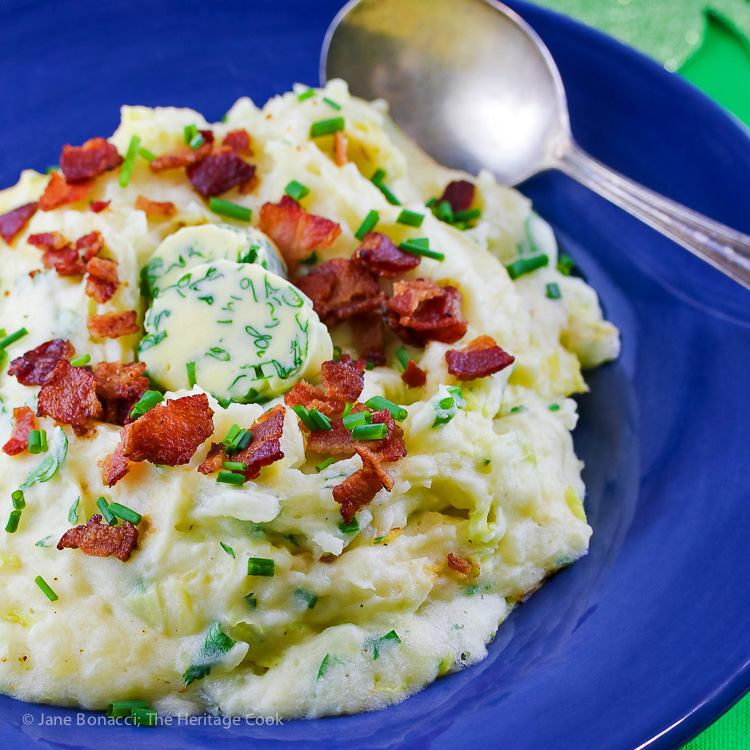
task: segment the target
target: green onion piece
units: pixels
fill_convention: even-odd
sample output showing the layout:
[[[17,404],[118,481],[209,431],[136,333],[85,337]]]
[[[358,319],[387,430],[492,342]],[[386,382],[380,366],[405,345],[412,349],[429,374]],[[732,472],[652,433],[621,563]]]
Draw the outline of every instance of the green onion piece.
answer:
[[[512,408],[511,407],[510,413],[519,413],[528,411],[527,407],[523,405],[519,405]]]
[[[195,124],[189,124],[184,127],[184,143],[189,144],[192,139],[198,132],[197,128]]]
[[[332,426],[330,420],[322,413],[318,409],[314,408],[308,412],[310,416],[316,425],[316,429],[324,431],[328,431],[332,430]]]
[[[252,435],[248,430],[240,429],[235,423],[232,427],[227,435],[222,442],[225,446],[228,454],[238,453],[248,447],[252,439]]]
[[[57,601],[59,597],[51,588],[41,576],[37,576],[34,580],[38,586],[51,602]]]
[[[371,178],[371,182],[377,186],[381,184],[387,175],[384,169],[378,168]]]
[[[247,464],[241,462],[231,461],[224,461],[222,468],[223,468],[229,471],[235,471],[246,472],[248,468]]]
[[[243,429],[235,444],[238,452],[245,450],[249,445],[252,440],[252,434],[249,430]]]
[[[41,448],[41,452],[47,452],[49,447],[47,440],[46,430],[42,429],[40,430]]]
[[[14,333],[4,337],[5,338],[0,339],[0,349],[5,349],[9,346],[17,341],[24,336],[28,334],[27,328],[22,328]]]
[[[385,438],[387,434],[388,428],[387,424],[378,424],[358,425],[353,428],[352,433],[352,437],[356,440],[373,440]]]
[[[553,282],[546,285],[546,297],[553,300],[560,299],[562,295],[558,284]]]
[[[137,154],[142,158],[149,163],[153,161],[157,158],[156,154],[155,154],[145,147],[142,146],[138,148]]]
[[[345,126],[345,121],[343,117],[336,117],[334,118],[328,119],[316,122],[311,125],[310,132],[310,138],[317,138],[332,134],[338,131],[344,130]]]
[[[99,497],[97,501],[97,505],[101,512],[104,519],[108,524],[108,525],[113,526],[117,524],[117,520],[112,512],[109,507],[108,503],[104,497]]]
[[[163,401],[163,396],[159,391],[148,390],[133,407],[130,413],[130,419],[133,420],[149,411],[162,401]]]
[[[343,417],[343,423],[345,428],[352,431],[356,426],[370,424],[372,423],[372,414],[368,411],[361,411],[356,413],[351,413],[348,415]]]
[[[481,209],[477,208],[467,210],[458,212],[453,214],[453,219],[454,223],[461,222],[468,222],[481,217],[482,213]]]
[[[554,412],[559,411],[560,409],[560,405],[555,403],[548,405],[548,410]]]
[[[375,367],[375,362],[371,360],[367,360],[365,364],[365,369],[368,371],[372,371]]]
[[[130,181],[137,153],[140,143],[140,137],[134,134],[131,138],[126,155],[120,169],[119,182],[120,187],[126,188]]]
[[[37,454],[41,452],[41,435],[39,430],[32,430],[28,436],[28,450],[30,454]]]
[[[106,711],[107,716],[110,718],[123,718],[130,717],[134,708],[148,708],[148,703],[144,701],[135,700],[133,701],[119,701],[108,704]]]
[[[341,105],[340,105],[336,102],[324,96],[323,101],[324,102],[334,109],[338,111],[341,110]]]
[[[355,238],[362,241],[367,233],[372,232],[379,220],[379,213],[371,209],[355,233]]]
[[[53,535],[50,535],[36,542],[34,546],[41,547],[45,547],[50,546],[50,543],[57,540],[57,537]]]
[[[437,204],[436,213],[438,219],[444,222],[453,223],[454,217],[452,206],[449,201],[441,201]]]
[[[314,96],[315,96],[316,92],[313,88],[308,88],[307,90],[297,95],[297,99],[301,102]]]
[[[523,275],[548,265],[549,260],[547,254],[542,254],[525,258],[520,258],[506,266],[506,270],[513,281]]]
[[[17,531],[20,519],[22,512],[21,510],[13,510],[10,514],[8,522],[5,529],[6,533],[14,533]]]
[[[295,595],[307,604],[307,609],[314,609],[318,601],[318,596],[310,592],[299,588],[295,590]]]
[[[326,654],[321,663],[318,672],[316,680],[317,681],[321,679],[324,676],[328,669],[331,661],[330,654]]]
[[[340,361],[342,355],[342,351],[341,347],[337,346],[333,346],[333,361]]]
[[[575,263],[571,257],[564,253],[560,253],[557,263],[557,269],[562,275],[569,276],[575,268]]]
[[[25,498],[23,491],[19,489],[13,492],[11,496],[12,500],[13,508],[16,510],[23,510],[26,506]]]
[[[239,425],[233,424],[225,437],[222,442],[226,447],[230,447],[235,439],[241,431]]]
[[[342,533],[354,533],[360,530],[358,519],[355,517],[350,523],[340,522],[339,521],[338,526]]]
[[[2,338],[6,336],[6,331],[3,327],[3,329],[0,329],[0,338]]]
[[[432,197],[426,202],[425,206],[428,208],[432,209],[438,203],[438,199],[436,197]]]
[[[46,168],[46,172],[44,172],[48,175],[52,173],[59,170],[59,165],[51,165]]]
[[[198,148],[204,143],[205,143],[205,139],[199,131],[189,142],[190,147],[194,150]]]
[[[70,362],[71,366],[78,367],[87,365],[91,361],[91,357],[88,353],[73,359]]]
[[[319,262],[319,257],[317,251],[313,251],[309,256],[301,260],[300,262],[305,265],[315,265]]]
[[[129,521],[135,526],[139,525],[142,520],[142,516],[137,512],[118,503],[109,503],[109,509],[112,514],[123,520]]]
[[[352,411],[354,404],[352,403],[347,403],[342,414],[342,418],[348,416]]]
[[[231,472],[222,472],[224,471],[218,473],[216,482],[239,486],[245,483],[246,479],[245,475]]]
[[[157,725],[158,721],[158,715],[157,711],[146,708],[134,707],[131,714],[132,721],[134,726],[145,726],[152,727]]]
[[[396,206],[400,206],[401,204],[399,200],[391,191],[385,184],[382,183],[377,186],[386,199],[389,204]]]
[[[395,421],[403,421],[408,415],[407,410],[400,406],[381,396],[375,396],[365,402],[366,406],[376,411],[386,409],[391,413]]]
[[[272,559],[250,557],[248,560],[248,575],[252,575],[270,577],[274,577],[275,567],[275,561]]]
[[[445,260],[445,254],[431,250],[414,240],[409,240],[400,243],[398,248],[412,255],[426,257],[441,261]]]
[[[336,462],[336,460],[334,457],[329,457],[321,463],[316,465],[315,469],[318,474]]]
[[[210,210],[217,214],[228,216],[235,219],[248,222],[252,219],[252,209],[234,203],[213,197],[209,198],[209,206]]]
[[[191,388],[196,385],[196,373],[195,371],[196,367],[196,363],[194,361],[186,363],[187,376],[189,388]]]
[[[424,215],[404,209],[400,213],[396,221],[401,224],[417,228],[421,227],[424,219]]]
[[[380,654],[380,650],[384,644],[390,641],[393,641],[400,644],[401,640],[394,629],[384,636],[377,639],[373,645],[373,660],[377,660]]]
[[[406,349],[404,345],[398,348],[395,353],[403,369],[406,370],[409,364],[410,358]]]
[[[301,421],[312,431],[316,431],[319,429],[315,421],[310,415],[307,410],[302,404],[293,406],[293,409]]]
[[[287,184],[285,188],[285,193],[295,200],[299,201],[310,193],[310,188],[295,180],[293,180]]]
[[[228,545],[223,542],[220,542],[220,545],[223,549],[230,557],[235,558],[235,553],[232,547]]]
[[[257,609],[257,599],[254,594],[254,592],[251,592],[244,596],[244,598],[248,603],[251,609]]]
[[[81,497],[78,497],[69,510],[68,517],[68,522],[71,524],[77,524],[78,520],[78,509]]]

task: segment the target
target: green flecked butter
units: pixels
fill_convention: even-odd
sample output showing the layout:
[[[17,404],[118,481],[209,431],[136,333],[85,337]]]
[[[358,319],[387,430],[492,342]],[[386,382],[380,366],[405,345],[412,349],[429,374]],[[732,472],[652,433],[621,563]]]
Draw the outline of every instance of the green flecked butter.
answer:
[[[309,299],[285,279],[257,264],[217,260],[194,266],[174,283],[161,289],[145,317],[146,334],[139,345],[139,358],[146,363],[150,377],[166,390],[189,388],[187,363],[195,362],[195,380],[199,386],[219,397],[243,403],[265,400],[286,392],[303,377],[311,378],[317,375],[323,362],[332,358],[333,346],[326,327],[320,321]]]

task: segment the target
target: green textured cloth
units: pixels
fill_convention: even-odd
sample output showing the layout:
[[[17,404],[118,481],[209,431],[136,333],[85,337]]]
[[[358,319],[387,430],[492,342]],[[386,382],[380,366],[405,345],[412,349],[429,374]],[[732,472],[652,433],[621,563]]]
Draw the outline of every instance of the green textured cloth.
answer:
[[[663,63],[668,70],[677,71],[716,100],[750,127],[750,0],[534,0],[539,3],[601,30],[642,51]],[[750,750],[750,695],[748,695],[703,733],[687,745],[683,750]]]

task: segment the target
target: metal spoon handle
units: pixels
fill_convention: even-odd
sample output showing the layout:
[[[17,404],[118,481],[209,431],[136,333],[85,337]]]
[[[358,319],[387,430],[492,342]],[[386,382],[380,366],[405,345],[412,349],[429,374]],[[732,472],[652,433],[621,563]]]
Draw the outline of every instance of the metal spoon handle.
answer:
[[[610,169],[587,154],[572,142],[567,151],[560,157],[557,168],[622,208],[712,265],[750,290],[750,237],[654,192]]]

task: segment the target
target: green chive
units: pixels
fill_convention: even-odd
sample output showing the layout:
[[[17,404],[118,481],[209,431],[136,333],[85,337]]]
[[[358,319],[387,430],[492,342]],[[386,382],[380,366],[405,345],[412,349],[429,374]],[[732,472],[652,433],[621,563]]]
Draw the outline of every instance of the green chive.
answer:
[[[564,253],[560,253],[557,263],[557,269],[562,275],[569,276],[575,268],[575,263],[571,257]]]
[[[352,413],[343,417],[343,423],[345,428],[352,431],[356,426],[368,424],[372,424],[372,414],[368,411],[361,411],[356,413]]]
[[[307,604],[307,609],[314,609],[318,601],[318,596],[310,592],[303,589],[296,589],[294,594]]]
[[[14,333],[4,337],[5,338],[0,339],[0,349],[5,349],[9,346],[17,341],[24,336],[28,334],[27,328],[22,328]]]
[[[438,219],[444,222],[453,223],[454,219],[452,205],[447,201],[441,201],[437,204],[436,213]]]
[[[5,529],[6,533],[14,533],[17,531],[20,519],[22,512],[21,510],[13,510],[10,514],[8,522]]]
[[[78,367],[84,366],[88,364],[91,360],[91,356],[87,353],[76,358],[70,361],[71,366]]]
[[[16,510],[23,510],[26,506],[25,498],[23,491],[19,489],[13,492],[11,496],[12,500],[13,508]]]
[[[195,374],[196,362],[187,362],[186,365],[189,389],[196,385],[196,372]]]
[[[119,183],[120,187],[126,188],[130,181],[137,153],[140,143],[140,137],[134,134],[131,138],[125,158],[120,168]]]
[[[232,547],[228,545],[223,542],[220,542],[220,545],[223,549],[230,557],[235,558],[235,553]]]
[[[297,95],[297,99],[301,102],[314,96],[315,96],[316,92],[313,88],[308,88],[307,90]]]
[[[252,575],[270,577],[274,577],[275,567],[275,561],[272,559],[250,557],[248,560],[248,575]]]
[[[403,368],[405,370],[407,369],[410,359],[410,358],[406,349],[405,346],[401,346],[396,350],[395,354]]]
[[[546,285],[546,297],[553,300],[560,299],[562,295],[558,284],[553,282]]]
[[[336,117],[334,118],[328,119],[316,122],[311,125],[310,132],[310,138],[317,138],[332,134],[338,131],[344,130],[345,126],[345,121],[343,117]]]
[[[97,505],[101,512],[104,519],[108,525],[113,526],[117,524],[117,520],[114,515],[111,511],[107,502],[104,497],[99,497],[97,501]]]
[[[135,700],[133,701],[119,701],[108,704],[106,711],[107,716],[110,718],[123,718],[130,717],[134,708],[148,708],[148,702]]]
[[[371,209],[355,233],[355,238],[362,241],[367,233],[372,232],[379,220],[379,213]]]
[[[48,175],[52,173],[59,170],[59,165],[51,165],[46,168],[46,172],[44,172]]]
[[[330,457],[314,467],[316,472],[320,473],[337,461],[334,457]]]
[[[156,154],[155,154],[148,149],[144,147],[139,147],[137,152],[138,156],[139,156],[145,160],[150,163],[157,158]]]
[[[41,452],[41,435],[39,430],[32,430],[28,436],[28,450],[30,454],[37,454]]]
[[[51,588],[41,576],[37,576],[34,580],[38,586],[51,602],[57,601],[59,597]]]
[[[293,180],[287,184],[285,188],[285,193],[295,200],[299,201],[310,193],[310,188],[295,180]]]
[[[163,396],[159,391],[148,390],[133,407],[130,413],[130,419],[133,420],[149,411],[162,401],[163,401]]]
[[[387,175],[384,169],[378,168],[375,172],[370,179],[372,183],[378,186],[381,184]]]
[[[527,407],[523,405],[519,405],[512,408],[511,407],[510,413],[519,413],[528,411]]]
[[[514,280],[526,274],[548,265],[549,260],[547,254],[542,254],[525,258],[520,258],[505,267],[511,279]]]
[[[240,434],[241,430],[237,424],[233,424],[225,437],[222,442],[226,447],[230,447],[237,436]]]
[[[319,257],[317,251],[313,251],[309,256],[305,258],[300,261],[303,265],[315,265],[319,262]]]
[[[194,150],[198,148],[204,143],[205,143],[205,139],[199,131],[189,142],[190,147]]]
[[[245,483],[246,479],[245,475],[231,472],[225,472],[223,471],[218,473],[216,482],[240,486]]]
[[[378,168],[371,178],[371,182],[379,189],[389,203],[398,206],[402,204],[400,202],[385,184],[384,180],[386,176],[386,172]]]
[[[354,404],[352,403],[347,403],[342,414],[342,418],[348,416],[352,411]]]
[[[235,471],[246,472],[248,468],[247,464],[241,462],[231,461],[224,461],[222,468],[223,468],[229,471]]]
[[[548,405],[548,410],[554,412],[559,411],[560,409],[560,405],[555,403]]]
[[[376,411],[386,409],[391,413],[395,421],[403,421],[408,415],[407,410],[399,406],[387,399],[381,396],[375,396],[365,402],[366,406]]]
[[[227,435],[222,442],[225,446],[228,454],[238,453],[248,447],[252,439],[252,434],[247,430],[241,429],[235,423],[232,427]]]
[[[417,228],[421,227],[424,219],[424,215],[404,209],[400,213],[396,221],[401,224]]]
[[[186,145],[189,144],[192,139],[197,133],[197,128],[195,124],[191,124],[184,127],[184,142]]]
[[[40,430],[41,448],[41,452],[48,452],[48,444],[47,439],[46,430],[42,429]]]
[[[147,708],[133,707],[131,717],[134,726],[156,726],[158,722],[158,712]]]
[[[358,532],[360,529],[357,517],[355,517],[350,523],[340,522],[338,524],[339,529],[345,534]]]
[[[78,509],[81,498],[79,496],[69,509],[68,518],[68,522],[71,524],[77,524],[78,520]]]
[[[399,248],[408,253],[417,256],[421,256],[431,258],[442,262],[445,258],[444,254],[436,251],[430,250],[421,243],[418,244],[416,240],[409,240],[400,243]]]
[[[244,598],[248,603],[251,609],[257,609],[257,599],[254,594],[254,592],[251,592],[244,596]]]
[[[427,201],[425,205],[426,207],[431,209],[438,204],[438,200],[436,197],[432,197]]]
[[[209,200],[209,206],[210,210],[217,214],[223,215],[243,221],[250,222],[252,215],[252,209],[227,201],[212,197]]]
[[[293,406],[293,409],[301,421],[312,431],[317,431],[318,429],[317,424],[302,404]]]
[[[453,213],[453,219],[454,223],[461,222],[468,222],[481,217],[482,213],[481,209],[475,208],[464,211]]]
[[[142,520],[142,516],[137,512],[118,503],[109,503],[109,509],[112,514],[123,520],[130,521],[133,525],[138,526]]]
[[[324,96],[323,101],[324,102],[334,109],[338,111],[341,110],[341,105],[340,105],[336,102]]]
[[[378,424],[358,425],[352,429],[352,437],[356,440],[373,440],[385,438],[387,434],[388,428],[387,424],[382,423]]]
[[[49,546],[52,541],[57,539],[57,537],[50,535],[36,542],[34,546],[41,547],[45,547]]]
[[[394,630],[393,630],[376,640],[373,646],[373,660],[378,660],[380,653],[380,649],[386,642],[390,641],[394,641],[399,644],[402,642],[400,638]]]
[[[337,346],[333,346],[333,361],[340,361],[342,355],[342,351],[341,347]]]
[[[327,431],[332,430],[332,426],[330,420],[316,408],[309,410],[308,413],[315,423],[318,430]]]

